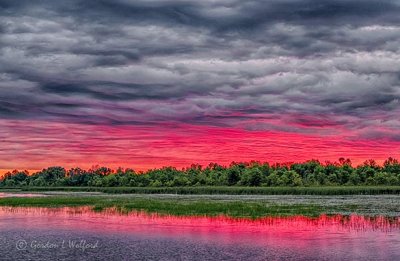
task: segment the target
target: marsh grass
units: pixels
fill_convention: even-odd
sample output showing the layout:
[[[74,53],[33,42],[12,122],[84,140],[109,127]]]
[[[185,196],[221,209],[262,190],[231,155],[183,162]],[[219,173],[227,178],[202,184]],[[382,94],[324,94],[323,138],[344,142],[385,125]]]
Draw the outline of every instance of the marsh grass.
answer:
[[[84,197],[53,196],[55,197],[27,198],[0,198],[0,206],[25,207],[66,207],[89,206],[96,211],[101,211],[108,208],[114,208],[123,213],[128,213],[132,211],[144,211],[149,213],[153,213],[182,216],[217,216],[222,215],[234,217],[245,217],[254,218],[266,216],[292,216],[296,215],[311,216],[316,216],[333,211],[347,211],[351,210],[349,206],[343,206],[340,208],[335,206],[325,207],[321,205],[311,204],[293,204],[289,205],[264,202],[225,201],[205,200],[192,200],[188,201],[184,200],[158,199],[128,198]]]
[[[307,187],[251,187],[225,186],[221,187],[213,186],[211,187],[24,187],[18,188],[22,191],[65,191],[100,192],[112,194],[186,194],[191,194],[195,195],[206,194],[213,195],[217,194],[234,195],[370,195],[393,194],[400,194],[400,186],[329,186]]]

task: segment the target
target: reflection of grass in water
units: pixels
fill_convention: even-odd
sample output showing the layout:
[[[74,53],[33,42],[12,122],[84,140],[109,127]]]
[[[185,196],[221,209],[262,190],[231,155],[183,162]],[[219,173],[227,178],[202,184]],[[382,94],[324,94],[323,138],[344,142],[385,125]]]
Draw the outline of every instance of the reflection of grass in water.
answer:
[[[223,215],[235,217],[252,217],[254,218],[264,216],[290,216],[294,215],[317,216],[324,212],[324,210],[321,206],[311,205],[269,205],[261,203],[227,202],[208,202],[204,201],[179,203],[177,202],[163,202],[151,200],[152,201],[137,201],[132,203],[128,203],[120,206],[120,210],[128,212],[132,210],[141,210],[152,213],[155,212],[162,214],[183,215],[206,215],[210,216]]]
[[[253,218],[267,216],[292,216],[296,215],[311,216],[317,216],[323,214],[344,213],[357,212],[357,205],[346,205],[326,206],[314,204],[279,204],[268,202],[262,202],[252,201],[246,202],[238,200],[234,201],[210,200],[190,200],[127,198],[105,197],[79,197],[53,196],[55,197],[31,198],[4,198],[0,199],[0,206],[14,206],[35,207],[92,206],[94,211],[101,211],[107,208],[115,208],[121,212],[126,213],[135,210],[153,213],[176,215],[187,215],[214,216],[223,215],[235,217],[251,217]]]

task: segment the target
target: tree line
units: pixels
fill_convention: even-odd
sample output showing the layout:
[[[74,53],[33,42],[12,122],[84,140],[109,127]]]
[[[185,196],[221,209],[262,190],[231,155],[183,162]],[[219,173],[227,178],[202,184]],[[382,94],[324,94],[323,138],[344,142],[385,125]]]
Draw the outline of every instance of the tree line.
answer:
[[[373,160],[369,160],[360,165],[353,167],[350,159],[340,158],[338,162],[328,162],[322,163],[317,160],[312,160],[302,163],[269,164],[254,161],[250,162],[231,163],[228,167],[213,163],[205,167],[196,164],[180,170],[174,167],[165,167],[148,170],[144,172],[137,172],[132,169],[119,168],[115,170],[105,167],[96,166],[86,170],[79,168],[66,169],[58,166],[44,169],[31,175],[26,171],[15,170],[7,173],[0,179],[0,187],[45,186],[84,186],[107,187],[129,186],[134,187],[168,187],[191,186],[264,186],[268,187],[283,186],[326,186],[349,185],[400,185],[400,163],[395,158],[388,158],[381,166]]]

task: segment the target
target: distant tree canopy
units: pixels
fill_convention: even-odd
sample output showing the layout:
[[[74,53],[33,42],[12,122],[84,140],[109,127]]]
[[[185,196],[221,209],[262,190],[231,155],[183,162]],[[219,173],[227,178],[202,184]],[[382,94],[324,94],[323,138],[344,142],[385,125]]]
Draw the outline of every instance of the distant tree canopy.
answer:
[[[354,168],[349,159],[340,158],[338,162],[327,162],[323,164],[316,160],[312,160],[302,163],[274,164],[256,162],[238,163],[233,162],[228,167],[213,163],[205,167],[195,164],[187,168],[180,170],[173,167],[165,167],[157,169],[152,169],[145,172],[136,172],[132,169],[119,168],[115,170],[105,167],[94,167],[88,170],[74,168],[67,170],[62,167],[50,167],[31,175],[26,171],[15,170],[4,175],[0,181],[0,186],[5,187],[38,186],[86,186],[109,187],[121,186],[144,187],[209,186],[318,186],[341,185],[400,185],[400,163],[395,158],[388,158],[381,167],[373,160],[369,160]]]

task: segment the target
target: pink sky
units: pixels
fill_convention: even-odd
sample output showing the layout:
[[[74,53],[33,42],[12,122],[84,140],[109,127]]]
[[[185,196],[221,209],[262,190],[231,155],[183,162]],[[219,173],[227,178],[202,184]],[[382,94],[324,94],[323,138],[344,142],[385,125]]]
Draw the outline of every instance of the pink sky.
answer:
[[[400,142],[362,139],[352,140],[352,135],[348,132],[319,135],[313,134],[291,133],[279,131],[258,131],[227,127],[215,127],[184,124],[161,124],[157,126],[111,126],[57,123],[51,123],[40,121],[30,121],[2,120],[0,160],[0,165],[3,172],[7,170],[18,169],[38,170],[50,166],[59,165],[69,168],[74,167],[89,168],[94,165],[103,165],[113,168],[121,166],[142,170],[170,165],[180,168],[196,163],[207,165],[211,162],[216,162],[222,164],[228,164],[233,161],[249,161],[254,160],[273,163],[278,162],[300,162],[312,159],[335,161],[340,157],[351,158],[354,164],[359,164],[368,159],[374,159],[381,162],[387,158],[399,156]]]
[[[210,162],[225,164],[235,161],[297,162],[312,159],[336,161],[339,157],[351,158],[355,165],[371,158],[380,163],[389,156],[400,158],[400,2],[385,0],[370,0],[366,3],[356,0],[321,1],[317,4],[299,0],[288,1],[272,0],[266,4],[262,1],[77,1],[71,3],[64,1],[8,1],[0,7],[0,137],[0,172],[12,169],[36,170],[55,165],[89,168],[93,165],[104,165],[114,168],[121,166],[141,170],[168,165],[182,167],[197,163],[206,165]]]

